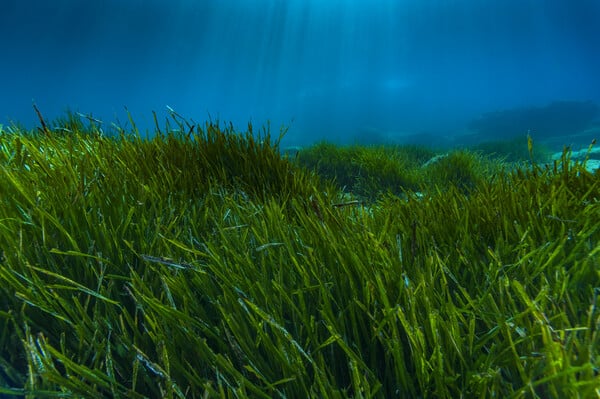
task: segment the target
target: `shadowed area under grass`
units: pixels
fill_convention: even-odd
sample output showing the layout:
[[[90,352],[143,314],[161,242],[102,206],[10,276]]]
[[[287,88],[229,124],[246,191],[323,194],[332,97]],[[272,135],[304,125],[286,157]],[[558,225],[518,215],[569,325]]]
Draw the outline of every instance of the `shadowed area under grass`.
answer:
[[[564,158],[552,167],[502,165],[466,151],[445,155],[437,169],[413,153],[419,166],[411,166],[406,180],[394,180],[395,172],[409,170],[408,157],[391,167],[385,148],[352,157],[385,172],[398,190],[386,188],[356,183],[358,175],[319,175],[328,158],[310,165],[283,156],[268,131],[239,133],[217,124],[163,130],[150,140],[125,132],[106,138],[98,128],[73,120],[68,127],[51,125],[37,133],[4,128],[0,136],[0,394],[34,397],[106,397],[155,398],[254,397],[322,398],[597,397],[600,391],[598,372],[600,259],[600,178]],[[449,167],[470,171],[470,175],[454,175]],[[359,191],[343,190],[329,176]],[[379,195],[367,196],[365,187]],[[340,153],[328,148],[330,157]]]

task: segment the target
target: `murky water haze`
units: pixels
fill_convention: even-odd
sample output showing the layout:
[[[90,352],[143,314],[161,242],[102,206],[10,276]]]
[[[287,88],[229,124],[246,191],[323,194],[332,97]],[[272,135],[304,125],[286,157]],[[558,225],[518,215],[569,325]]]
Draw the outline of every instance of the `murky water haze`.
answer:
[[[600,102],[600,2],[592,0],[508,0],[500,1],[434,0],[208,0],[200,1],[182,0],[32,1],[4,0],[0,15],[1,75],[0,124],[17,121],[33,127],[37,122],[31,105],[33,100],[48,119],[63,115],[67,109],[90,114],[107,122],[126,121],[126,106],[142,128],[152,129],[152,110],[165,117],[167,104],[184,116],[200,121],[212,117],[244,127],[248,120],[259,126],[270,120],[273,127],[290,126],[286,140],[291,144],[301,144],[324,138],[341,141],[413,140],[420,141],[451,141],[473,132],[471,121],[486,112],[525,107],[544,107],[556,101]],[[523,134],[531,127],[523,126]]]

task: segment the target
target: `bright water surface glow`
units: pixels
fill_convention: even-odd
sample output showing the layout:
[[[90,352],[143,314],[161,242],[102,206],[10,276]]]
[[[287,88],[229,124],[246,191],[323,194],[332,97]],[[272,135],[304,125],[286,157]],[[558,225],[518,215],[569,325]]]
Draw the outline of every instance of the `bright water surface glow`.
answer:
[[[289,125],[288,142],[303,143],[317,139],[349,140],[376,133],[385,135],[426,134],[438,138],[464,134],[468,122],[483,112],[528,105],[541,106],[556,100],[600,101],[600,0],[143,0],[3,0],[0,20],[1,75],[0,124],[18,121],[30,127],[38,124],[31,105],[34,100],[48,120],[61,115],[68,109],[88,114],[107,121],[126,121],[125,105],[141,127],[152,128],[152,109],[165,117],[167,104],[183,115],[199,121],[212,117],[244,127],[248,120],[259,126],[270,120],[273,126]]]

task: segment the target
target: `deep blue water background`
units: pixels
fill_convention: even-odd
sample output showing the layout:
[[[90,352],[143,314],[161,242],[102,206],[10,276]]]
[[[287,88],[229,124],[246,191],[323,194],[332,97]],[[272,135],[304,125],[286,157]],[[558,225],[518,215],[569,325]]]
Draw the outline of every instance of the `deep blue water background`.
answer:
[[[541,107],[555,101],[600,101],[600,0],[151,0],[2,0],[0,7],[0,124],[19,122],[30,128],[38,123],[31,104],[34,100],[47,120],[60,116],[69,110],[90,114],[106,122],[126,123],[126,106],[143,129],[152,129],[152,110],[165,118],[167,104],[183,115],[201,122],[209,118],[231,121],[243,129],[248,121],[260,126],[269,120],[275,129],[284,124],[290,128],[286,141],[292,145],[323,138],[342,141],[382,139],[398,140],[415,135],[429,142],[452,140],[469,132],[469,122],[486,112],[529,106]]]

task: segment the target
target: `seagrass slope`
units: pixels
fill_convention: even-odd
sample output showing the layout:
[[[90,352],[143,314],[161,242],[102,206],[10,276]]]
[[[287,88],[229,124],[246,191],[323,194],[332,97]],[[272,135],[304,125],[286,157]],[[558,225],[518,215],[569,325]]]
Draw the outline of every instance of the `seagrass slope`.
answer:
[[[0,249],[0,394],[32,397],[291,397],[412,397],[416,398],[499,397],[598,397],[598,312],[600,213],[600,176],[568,161],[568,154],[553,167],[521,166],[481,170],[474,166],[470,175],[441,170],[443,178],[423,170],[424,156],[410,174],[415,186],[381,190],[375,198],[350,192],[350,187],[367,187],[374,179],[343,189],[296,160],[281,157],[277,140],[250,131],[241,134],[213,122],[200,127],[173,117],[178,124],[158,131],[151,139],[123,131],[109,138],[89,123],[69,117],[35,133],[6,127],[0,135]],[[356,159],[385,162],[380,150],[365,149]],[[459,158],[477,166],[482,155],[462,151]],[[386,172],[403,170],[389,166]]]

